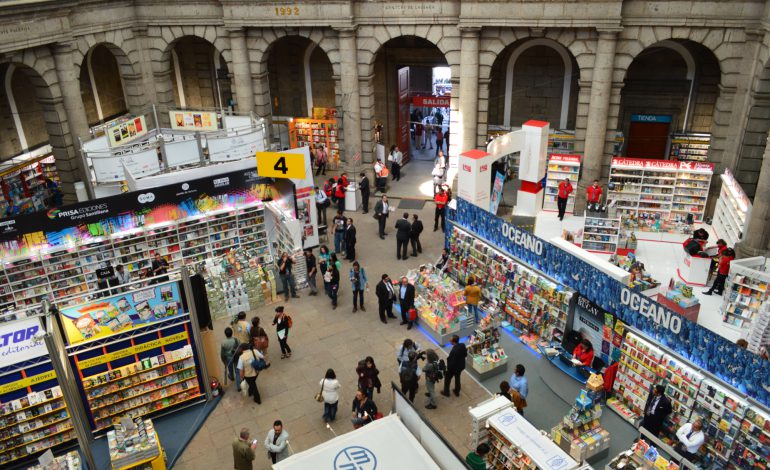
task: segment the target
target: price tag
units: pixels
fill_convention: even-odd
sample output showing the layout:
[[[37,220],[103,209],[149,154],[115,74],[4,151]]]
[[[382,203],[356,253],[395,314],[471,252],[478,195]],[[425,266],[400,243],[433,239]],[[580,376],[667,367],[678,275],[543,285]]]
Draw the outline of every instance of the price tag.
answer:
[[[38,459],[40,466],[44,469],[51,468],[53,464],[54,460],[54,456],[52,450],[48,449],[46,452],[41,455]]]
[[[305,159],[303,154],[299,154],[276,152],[256,152],[257,168],[259,176],[266,177],[305,179],[307,172],[305,165]]]

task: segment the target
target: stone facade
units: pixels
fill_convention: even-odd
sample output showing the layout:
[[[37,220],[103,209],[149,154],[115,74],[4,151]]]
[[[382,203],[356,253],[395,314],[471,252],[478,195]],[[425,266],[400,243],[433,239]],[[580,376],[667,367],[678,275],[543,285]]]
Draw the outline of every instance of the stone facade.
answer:
[[[234,0],[176,2],[71,0],[63,2],[46,1],[0,9],[0,64],[14,64],[33,87],[47,133],[69,193],[79,174],[76,136],[85,134],[94,112],[81,96],[79,77],[87,55],[96,45],[104,45],[114,56],[128,112],[143,113],[153,102],[162,109],[179,105],[172,56],[175,46],[192,41],[219,53],[219,67],[227,72],[227,87],[239,111],[252,111],[269,119],[276,112],[306,115],[307,98],[298,84],[275,84],[267,77],[272,64],[280,69],[280,39],[298,37],[315,46],[308,61],[313,76],[324,77],[311,88],[315,106],[337,107],[343,132],[343,159],[361,151],[364,163],[372,159],[371,127],[374,119],[392,119],[383,92],[382,61],[389,41],[411,36],[431,43],[451,70],[453,85],[451,101],[452,155],[485,143],[489,124],[498,124],[507,104],[499,102],[509,56],[518,54],[512,87],[530,89],[523,113],[509,115],[510,125],[541,108],[538,117],[561,118],[557,104],[564,89],[553,86],[531,87],[539,71],[557,79],[565,69],[556,56],[567,57],[573,73],[565,122],[575,130],[578,150],[585,154],[584,181],[606,176],[617,130],[623,130],[628,117],[648,90],[656,91],[654,108],[671,110],[683,128],[712,133],[710,160],[720,168],[731,167],[750,194],[768,192],[770,177],[762,166],[770,123],[770,45],[768,0],[646,2],[639,0],[524,0],[500,1],[478,0],[400,1],[315,0],[290,3]],[[183,86],[191,98],[188,106],[210,107],[213,83],[200,66],[191,65]],[[689,51],[694,64],[696,93],[684,123],[683,96],[688,97],[686,67],[671,53]],[[645,66],[650,51],[668,47],[664,77],[658,77]],[[553,50],[539,54],[516,51],[535,40]],[[177,58],[187,65],[210,61],[199,53]],[[0,127],[8,130],[7,107],[0,98]],[[758,225],[764,228],[767,214],[755,215]],[[286,71],[290,80],[301,75],[296,71]],[[15,144],[1,143],[4,150],[16,148]],[[768,249],[766,238],[755,249]]]

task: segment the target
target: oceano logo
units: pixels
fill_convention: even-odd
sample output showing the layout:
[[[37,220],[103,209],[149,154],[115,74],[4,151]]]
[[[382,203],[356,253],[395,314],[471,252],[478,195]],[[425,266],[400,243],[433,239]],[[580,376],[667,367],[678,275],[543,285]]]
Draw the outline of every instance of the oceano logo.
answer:
[[[154,201],[155,197],[154,193],[146,193],[144,194],[140,194],[138,197],[138,202],[141,203],[149,203]]]
[[[502,235],[514,243],[534,253],[539,256],[542,256],[544,250],[543,241],[529,233],[521,230],[516,227],[506,223],[502,223]]]
[[[656,323],[668,329],[672,332],[676,334],[680,333],[682,326],[682,318],[661,306],[654,303],[648,298],[624,287],[621,293],[621,303],[625,305]]]

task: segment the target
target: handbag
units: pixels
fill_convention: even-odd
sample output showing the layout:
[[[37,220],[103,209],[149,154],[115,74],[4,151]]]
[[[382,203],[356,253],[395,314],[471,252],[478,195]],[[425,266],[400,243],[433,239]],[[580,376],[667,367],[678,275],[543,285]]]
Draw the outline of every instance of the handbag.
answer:
[[[269,345],[269,338],[266,336],[258,336],[254,338],[254,346],[257,350],[264,351],[268,349]]]
[[[317,394],[315,396],[315,400],[318,402],[323,402],[324,400],[322,393],[324,384],[325,384],[325,379],[322,381],[321,388]]]

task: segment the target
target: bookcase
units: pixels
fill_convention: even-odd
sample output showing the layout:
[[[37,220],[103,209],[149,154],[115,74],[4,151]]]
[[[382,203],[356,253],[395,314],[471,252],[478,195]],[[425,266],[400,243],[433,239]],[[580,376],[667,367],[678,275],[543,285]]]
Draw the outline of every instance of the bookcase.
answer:
[[[289,134],[291,147],[295,148],[308,146],[315,150],[322,143],[329,154],[329,160],[327,163],[327,168],[335,169],[338,168],[340,159],[340,149],[338,131],[338,127],[336,119],[327,120],[321,119],[314,119],[296,118],[289,122]]]
[[[60,181],[53,156],[49,154],[36,157],[27,162],[6,168],[0,168],[0,185],[3,189],[0,193],[0,214],[6,214],[10,206],[14,207],[14,215],[38,211],[46,208],[50,195],[44,179],[49,179],[58,185]]]
[[[761,257],[755,257],[733,260],[725,287],[721,309],[723,321],[727,327],[740,330],[745,338],[753,323],[763,320],[760,315],[762,306],[770,297],[769,291],[770,279],[767,258]]]
[[[618,370],[613,388],[617,398],[608,400],[607,405],[615,411],[624,419],[637,427],[643,414],[646,400],[649,393],[654,385],[660,383],[665,376],[665,372],[658,366],[664,352],[635,334],[629,332],[625,337],[622,347]]]
[[[582,238],[582,248],[588,250],[609,253],[616,253],[618,246],[621,227],[621,222],[620,218],[612,218],[592,216],[585,212],[583,233]]]
[[[766,468],[770,462],[770,414],[758,410],[748,409],[735,439],[735,446],[730,456],[728,464],[728,469],[759,468]]]
[[[581,155],[557,154],[551,154],[547,165],[546,184],[543,202],[543,210],[558,210],[557,204],[558,188],[559,184],[566,178],[570,180],[574,188],[576,188],[580,171],[581,159]],[[570,213],[574,212],[575,196],[575,191],[568,197],[566,212]]]
[[[673,133],[671,136],[671,142],[669,155],[672,160],[705,162],[708,158],[708,151],[710,147],[710,143],[711,135],[700,133]]]
[[[709,379],[704,379],[699,390],[693,411],[703,421],[703,430],[706,437],[706,443],[701,447],[701,452],[708,455],[713,461],[713,468],[724,468],[729,458],[735,440],[741,427],[747,408],[747,403],[740,396]]]
[[[713,220],[713,226],[718,236],[726,241],[729,246],[734,246],[742,239],[747,227],[750,215],[752,204],[750,200],[733,176],[729,169],[725,169],[724,172],[720,177],[722,184],[719,197],[716,204]]]

